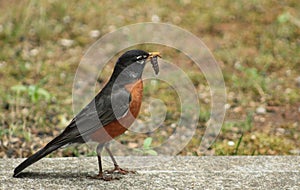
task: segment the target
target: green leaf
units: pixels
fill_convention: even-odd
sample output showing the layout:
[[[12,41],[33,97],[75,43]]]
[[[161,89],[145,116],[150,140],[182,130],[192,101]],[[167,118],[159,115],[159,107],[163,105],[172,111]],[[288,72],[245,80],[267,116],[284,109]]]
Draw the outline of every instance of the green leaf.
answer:
[[[139,153],[143,153],[143,150],[135,148],[135,149],[132,150]]]
[[[14,85],[16,86],[12,86],[11,89],[11,90],[15,91],[19,93],[19,92],[23,92],[27,90],[27,87],[23,85]]]
[[[158,154],[156,151],[151,149],[152,150],[149,150],[145,151],[146,154],[154,156],[157,156]]]
[[[42,96],[48,101],[51,97],[50,93],[46,90],[42,88],[39,88],[37,91],[38,94]]]
[[[28,90],[30,93],[34,93],[37,89],[38,87],[34,85],[30,85],[28,88]]]
[[[144,141],[143,147],[145,148],[149,148],[152,142],[152,138],[151,137],[147,137]]]
[[[30,98],[31,102],[36,103],[38,101],[38,97],[37,90],[38,87],[34,85],[30,85],[28,88],[28,94]]]
[[[288,22],[291,16],[289,12],[285,12],[287,13],[284,13],[280,15],[279,15],[277,19],[279,23],[284,23]]]

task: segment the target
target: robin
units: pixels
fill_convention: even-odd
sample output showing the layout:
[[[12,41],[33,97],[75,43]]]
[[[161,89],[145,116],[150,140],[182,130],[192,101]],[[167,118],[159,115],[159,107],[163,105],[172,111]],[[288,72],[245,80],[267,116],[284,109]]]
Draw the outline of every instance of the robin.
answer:
[[[13,176],[16,177],[27,167],[59,148],[74,143],[84,143],[88,141],[94,141],[99,143],[96,150],[98,159],[99,173],[94,178],[106,180],[111,180],[112,176],[106,174],[109,173],[118,172],[122,174],[126,174],[129,172],[120,168],[113,156],[108,146],[108,142],[114,138],[124,133],[130,126],[138,115],[140,109],[143,93],[143,83],[141,78],[146,62],[150,60],[156,75],[159,71],[157,59],[161,55],[157,52],[148,53],[142,50],[130,50],[121,55],[115,65],[113,73],[109,81],[101,91],[97,94],[93,100],[76,115],[62,133],[52,140],[43,148],[28,158],[18,166],[15,168]],[[103,172],[101,161],[101,153],[104,147],[114,163],[114,170],[107,172]]]

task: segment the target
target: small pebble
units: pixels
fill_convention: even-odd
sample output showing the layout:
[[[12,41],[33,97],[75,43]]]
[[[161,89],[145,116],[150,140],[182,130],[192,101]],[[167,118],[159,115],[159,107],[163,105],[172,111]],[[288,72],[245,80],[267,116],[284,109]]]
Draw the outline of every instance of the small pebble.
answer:
[[[61,39],[60,42],[61,45],[67,47],[69,47],[73,45],[74,41],[70,39]]]
[[[38,55],[39,52],[38,49],[34,49],[30,50],[30,56],[35,57],[37,55]]]
[[[228,141],[228,146],[234,146],[236,144],[232,141]]]
[[[242,107],[237,107],[233,109],[233,112],[238,113],[242,111]]]
[[[98,38],[100,35],[100,31],[98,30],[92,30],[91,32],[90,30],[89,36],[92,38]]]
[[[229,104],[225,104],[225,108],[226,110],[230,109],[231,105]]]
[[[160,17],[157,15],[152,15],[151,20],[153,22],[160,22]]]
[[[242,69],[242,66],[239,61],[235,62],[234,67],[234,68],[238,70]]]
[[[261,106],[257,108],[256,111],[257,114],[265,114],[266,112],[266,108]]]
[[[171,128],[176,128],[177,124],[176,123],[172,123],[171,126]]]
[[[285,129],[283,128],[276,128],[276,131],[281,134],[284,134],[285,133]]]
[[[263,123],[264,122],[266,121],[266,118],[262,117],[261,118],[260,116],[259,121]]]
[[[63,17],[63,21],[66,25],[67,24],[71,22],[71,17],[67,15],[68,16]]]
[[[251,135],[251,138],[250,136],[251,140],[255,140],[256,138],[256,136],[255,135]]]
[[[129,148],[137,148],[138,146],[138,144],[137,143],[129,142],[128,145]]]

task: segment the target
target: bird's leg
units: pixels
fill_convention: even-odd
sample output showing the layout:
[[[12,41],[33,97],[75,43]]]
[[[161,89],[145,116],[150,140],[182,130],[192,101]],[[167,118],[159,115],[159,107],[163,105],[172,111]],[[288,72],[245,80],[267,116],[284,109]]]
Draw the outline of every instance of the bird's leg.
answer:
[[[111,175],[108,175],[103,172],[102,168],[101,153],[103,149],[104,145],[105,144],[100,144],[96,147],[98,148],[96,149],[98,161],[99,171],[98,175],[91,177],[94,179],[99,179],[107,181],[114,180],[114,179],[118,179],[120,178],[115,178]]]
[[[106,169],[105,173],[113,174],[114,173],[119,173],[124,175],[130,173],[136,173],[135,171],[131,171],[125,170],[121,168],[120,168],[115,159],[113,156],[113,155],[108,146],[110,145],[105,145],[105,148],[114,164],[114,167],[116,167],[112,170],[107,171]]]

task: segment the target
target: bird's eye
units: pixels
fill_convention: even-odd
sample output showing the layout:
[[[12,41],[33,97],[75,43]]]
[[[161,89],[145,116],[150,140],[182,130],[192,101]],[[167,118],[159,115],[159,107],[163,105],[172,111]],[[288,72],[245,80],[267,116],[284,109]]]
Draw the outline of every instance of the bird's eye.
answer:
[[[144,64],[145,60],[144,61],[145,58],[141,55],[136,57],[136,62],[140,64]]]

